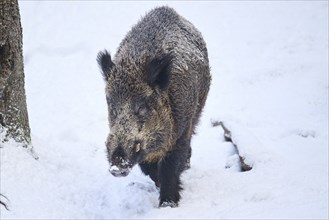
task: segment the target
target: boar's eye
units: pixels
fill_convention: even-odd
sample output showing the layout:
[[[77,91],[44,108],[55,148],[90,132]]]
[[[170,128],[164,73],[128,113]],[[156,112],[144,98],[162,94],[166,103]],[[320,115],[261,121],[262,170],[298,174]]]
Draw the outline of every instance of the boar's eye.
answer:
[[[136,105],[134,111],[134,113],[138,116],[145,116],[148,110],[146,105],[144,104],[140,105]]]

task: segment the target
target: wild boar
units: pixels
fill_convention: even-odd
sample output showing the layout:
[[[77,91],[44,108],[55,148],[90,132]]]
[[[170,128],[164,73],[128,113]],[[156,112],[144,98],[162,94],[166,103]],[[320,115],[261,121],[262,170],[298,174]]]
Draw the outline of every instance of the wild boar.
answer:
[[[106,143],[107,153],[110,166],[110,172],[115,176],[126,176],[134,165],[138,164],[143,172],[151,178],[160,189],[159,206],[163,207],[167,206],[176,207],[180,199],[181,182],[179,177],[183,171],[188,168],[191,155],[191,139],[203,108],[205,104],[210,85],[211,79],[208,57],[206,45],[201,34],[192,24],[169,7],[157,7],[148,13],[130,30],[121,43],[112,61],[110,54],[107,50],[98,53],[97,60],[106,84],[106,98],[108,106],[110,131]]]

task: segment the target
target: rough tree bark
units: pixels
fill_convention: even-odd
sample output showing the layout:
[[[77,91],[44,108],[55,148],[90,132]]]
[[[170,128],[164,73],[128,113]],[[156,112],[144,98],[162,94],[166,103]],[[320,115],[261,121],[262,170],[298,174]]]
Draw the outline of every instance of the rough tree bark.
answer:
[[[37,156],[34,155],[31,143],[30,130],[27,109],[24,82],[24,71],[22,49],[22,32],[19,9],[18,4],[18,0],[0,0],[0,147],[2,147],[3,143],[11,139],[12,139],[29,149],[36,160]],[[10,201],[4,195],[0,194],[0,204],[9,210],[6,201]]]
[[[17,0],[0,0],[0,137],[2,137],[0,144],[13,138],[16,142],[21,143],[26,147],[31,144],[30,130],[27,109],[24,82],[24,71],[22,49],[22,32],[19,9]]]

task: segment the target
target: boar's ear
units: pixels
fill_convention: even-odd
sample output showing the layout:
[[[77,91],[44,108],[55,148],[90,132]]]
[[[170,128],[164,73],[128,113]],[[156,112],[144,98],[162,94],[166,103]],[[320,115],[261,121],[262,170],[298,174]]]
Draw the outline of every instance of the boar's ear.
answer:
[[[173,59],[173,55],[169,53],[159,58],[155,58],[147,65],[146,70],[146,77],[147,83],[152,87],[158,87],[161,91],[165,91],[167,88],[169,83],[170,71],[171,64]]]
[[[105,81],[107,81],[109,77],[110,73],[110,71],[114,65],[114,64],[111,59],[110,53],[106,50],[99,52],[97,56],[97,61],[101,69],[102,73],[103,76]]]

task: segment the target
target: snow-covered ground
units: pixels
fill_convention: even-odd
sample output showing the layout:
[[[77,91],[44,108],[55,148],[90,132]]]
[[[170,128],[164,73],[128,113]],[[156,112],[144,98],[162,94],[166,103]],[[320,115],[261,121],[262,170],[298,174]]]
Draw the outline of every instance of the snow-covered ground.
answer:
[[[1,207],[1,219],[80,219],[157,218],[248,219],[284,218],[289,219],[328,219],[328,1],[223,1],[187,2],[75,1],[19,1],[24,37],[24,49],[27,101],[34,148],[40,159],[35,161],[26,151],[7,143],[1,150],[1,193],[10,199],[10,212]],[[208,46],[213,79],[210,92],[200,125],[192,143],[193,152],[191,169],[182,174],[184,191],[178,208],[158,208],[158,191],[151,180],[135,167],[130,175],[124,178],[115,178],[109,173],[104,144],[108,132],[107,109],[104,92],[104,84],[96,62],[98,50],[109,49],[113,55],[121,40],[137,20],[149,10],[158,5],[169,5],[193,23],[202,33]],[[233,133],[252,159],[255,167],[249,172],[239,172],[233,146],[224,141],[222,128],[210,126],[213,120],[223,120],[232,126]]]

